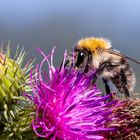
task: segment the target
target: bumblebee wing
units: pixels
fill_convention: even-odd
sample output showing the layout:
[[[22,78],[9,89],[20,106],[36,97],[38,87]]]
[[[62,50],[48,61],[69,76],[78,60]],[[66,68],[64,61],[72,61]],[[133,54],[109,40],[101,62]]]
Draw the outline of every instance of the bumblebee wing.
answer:
[[[120,51],[112,50],[107,50],[108,53],[112,54],[123,57],[134,62],[138,64],[140,64],[140,61],[137,60],[128,56],[124,54],[119,52]]]

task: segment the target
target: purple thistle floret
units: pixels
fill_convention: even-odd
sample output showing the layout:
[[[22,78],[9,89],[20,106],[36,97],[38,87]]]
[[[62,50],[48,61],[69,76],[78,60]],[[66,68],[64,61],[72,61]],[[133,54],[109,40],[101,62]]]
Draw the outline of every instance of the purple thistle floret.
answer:
[[[105,124],[109,121],[113,119],[110,114],[112,113],[113,106],[118,102],[116,100],[109,102],[110,96],[112,95],[102,96],[100,91],[96,87],[91,84],[91,76],[88,76],[77,71],[72,68],[65,68],[64,66],[66,55],[66,51],[64,55],[64,60],[61,69],[55,68],[53,65],[53,60],[54,48],[51,53],[47,57],[40,49],[39,51],[44,57],[43,61],[37,66],[36,71],[35,78],[31,73],[30,79],[31,77],[31,86],[33,91],[33,95],[28,96],[34,103],[36,107],[36,114],[34,119],[32,123],[33,128],[38,137],[55,140],[61,139],[64,140],[103,140],[107,139],[110,134],[117,129],[113,128],[106,128]],[[48,65],[48,74],[43,74],[46,76],[42,76],[42,67],[46,61]]]

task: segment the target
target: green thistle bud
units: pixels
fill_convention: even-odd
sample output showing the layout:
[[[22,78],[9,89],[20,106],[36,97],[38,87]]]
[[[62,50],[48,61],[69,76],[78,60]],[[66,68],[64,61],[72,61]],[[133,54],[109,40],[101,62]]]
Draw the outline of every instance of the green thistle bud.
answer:
[[[30,91],[29,84],[28,86],[29,80],[29,72],[33,66],[33,60],[32,60],[22,68],[22,64],[24,59],[27,54],[24,50],[24,47],[19,53],[19,49],[18,47],[15,55],[13,59],[10,57],[11,51],[11,50],[8,44],[7,50],[4,52],[2,48],[0,51],[0,130],[1,128],[0,134],[0,138],[4,137],[8,137],[5,139],[24,139],[25,135],[23,134],[28,134],[29,131],[31,131],[30,127],[32,115],[31,114],[33,111],[33,107],[31,101],[27,100],[23,95],[24,92]],[[30,135],[32,134],[31,132]]]

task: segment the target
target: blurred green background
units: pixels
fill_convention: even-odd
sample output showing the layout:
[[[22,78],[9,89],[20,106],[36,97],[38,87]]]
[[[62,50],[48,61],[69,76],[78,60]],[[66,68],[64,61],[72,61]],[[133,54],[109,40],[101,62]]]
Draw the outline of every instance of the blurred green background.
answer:
[[[119,0],[115,1],[111,0],[11,0],[13,1],[5,0],[0,0],[0,42],[4,42],[5,47],[10,39],[14,49],[15,49],[17,45],[24,46],[29,53],[29,57],[33,56],[40,58],[35,62],[38,63],[42,57],[39,53],[35,51],[34,47],[41,47],[47,54],[51,50],[54,45],[56,46],[55,64],[59,65],[63,56],[64,49],[70,50],[72,46],[74,46],[77,40],[84,37],[92,36],[109,38],[111,40],[113,48],[117,49],[129,56],[134,58],[140,60],[140,0]],[[137,85],[135,89],[136,93],[140,91],[140,65],[134,64],[136,63],[131,63],[134,70],[136,74],[137,80]]]

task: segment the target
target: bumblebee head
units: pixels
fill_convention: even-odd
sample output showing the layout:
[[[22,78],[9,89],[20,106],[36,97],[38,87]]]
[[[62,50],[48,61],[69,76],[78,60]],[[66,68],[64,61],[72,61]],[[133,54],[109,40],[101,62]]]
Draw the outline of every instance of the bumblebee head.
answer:
[[[77,68],[84,68],[86,72],[87,70],[88,72],[88,68],[91,67],[93,59],[97,59],[98,55],[100,52],[101,51],[106,50],[104,49],[109,49],[111,48],[111,44],[110,43],[107,39],[99,38],[89,37],[91,38],[85,38],[78,41],[74,50],[74,66]],[[68,58],[68,62],[69,66],[72,65],[73,61],[69,59]],[[68,57],[71,58],[73,57]]]

